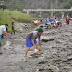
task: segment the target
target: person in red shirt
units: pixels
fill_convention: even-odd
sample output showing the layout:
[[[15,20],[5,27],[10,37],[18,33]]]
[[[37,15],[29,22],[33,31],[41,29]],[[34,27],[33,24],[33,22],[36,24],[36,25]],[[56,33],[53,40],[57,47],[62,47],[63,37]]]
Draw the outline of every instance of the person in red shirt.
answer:
[[[12,27],[11,36],[13,31],[15,36],[15,33],[14,26],[15,18],[13,18],[12,23]]]
[[[70,21],[69,17],[67,15],[66,20],[67,25],[69,25],[69,21]]]

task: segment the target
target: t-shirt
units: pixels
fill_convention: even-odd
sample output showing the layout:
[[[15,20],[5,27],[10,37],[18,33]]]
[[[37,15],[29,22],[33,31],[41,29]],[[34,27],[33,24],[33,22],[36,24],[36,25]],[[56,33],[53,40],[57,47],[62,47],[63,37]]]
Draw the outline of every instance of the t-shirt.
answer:
[[[12,20],[12,25],[14,25],[14,20]]]
[[[5,25],[1,25],[0,28],[0,34],[1,36],[4,30],[6,33],[6,29]]]
[[[69,21],[69,18],[66,18],[66,21]]]
[[[42,20],[45,21],[45,19]]]
[[[55,21],[55,19],[53,18],[49,18],[53,21]]]
[[[51,23],[48,23],[46,24],[51,25]]]
[[[40,37],[40,34],[39,36],[38,31],[33,31],[26,36],[26,37],[31,40],[32,38],[34,40]]]
[[[37,27],[36,26],[35,31],[37,31],[41,28],[39,27]]]
[[[46,18],[46,22],[49,22],[49,20],[50,19]]]
[[[55,21],[57,25],[58,22],[59,21]]]

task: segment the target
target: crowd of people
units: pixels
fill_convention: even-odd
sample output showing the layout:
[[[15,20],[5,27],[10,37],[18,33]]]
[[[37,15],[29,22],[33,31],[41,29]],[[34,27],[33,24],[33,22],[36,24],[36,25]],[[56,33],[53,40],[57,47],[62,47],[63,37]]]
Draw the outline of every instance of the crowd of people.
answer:
[[[40,55],[39,50],[38,44],[36,40],[38,37],[39,41],[39,45],[40,43],[40,38],[43,32],[44,27],[46,29],[53,28],[51,27],[57,28],[59,25],[61,28],[62,24],[60,20],[60,16],[57,21],[56,18],[47,18],[39,21],[39,20],[34,21],[34,28],[35,26],[34,30],[35,31],[33,31],[26,36],[26,45],[27,49],[26,50],[25,57],[27,57],[27,54],[29,50],[31,47],[32,46],[34,46],[34,49],[37,49],[39,51],[37,52],[39,56],[39,53]],[[67,15],[66,20],[67,25],[69,25],[69,21],[70,21],[69,17]],[[41,25],[39,26],[37,25],[42,24],[45,23],[45,25]]]
[[[56,18],[46,18],[46,19],[42,19],[42,20],[36,20],[36,21],[34,21],[34,30],[32,32],[28,33],[28,35],[26,36],[26,47],[28,48],[26,49],[25,57],[27,57],[28,52],[31,47],[31,46],[34,46],[34,51],[36,48],[38,51],[37,52],[39,56],[40,53],[39,53],[39,46],[38,46],[38,42],[36,41],[37,38],[39,39],[39,44],[40,44],[40,38],[43,32],[43,29],[48,29],[54,27],[54,28],[57,28],[59,26],[61,27],[62,26],[62,23],[60,22],[60,18],[56,19]],[[5,37],[5,38],[8,37],[9,34],[7,33],[7,30],[8,30],[8,24],[2,25],[0,26],[0,54],[2,54],[2,52],[1,52],[1,43],[2,43],[2,37]],[[12,31],[11,31],[11,36],[13,33],[14,32],[14,35],[15,35],[15,29],[14,29],[15,25],[14,26],[15,18],[13,18],[13,20],[12,20]],[[69,18],[68,16],[66,17],[66,23],[67,23],[67,25],[69,25],[69,21],[71,20]],[[28,24],[25,25],[26,29],[28,29]],[[40,24],[41,24],[41,25]],[[39,25],[40,25],[40,26]]]
[[[45,28],[47,30],[47,29],[52,28],[52,27],[57,28],[59,26],[61,27],[62,26],[62,23],[60,22],[60,18],[57,19],[56,18],[46,18],[47,19],[39,20],[39,21],[38,20],[34,21],[34,27],[40,28],[38,27],[39,24],[43,24],[43,28]],[[38,22],[37,22],[38,21]]]

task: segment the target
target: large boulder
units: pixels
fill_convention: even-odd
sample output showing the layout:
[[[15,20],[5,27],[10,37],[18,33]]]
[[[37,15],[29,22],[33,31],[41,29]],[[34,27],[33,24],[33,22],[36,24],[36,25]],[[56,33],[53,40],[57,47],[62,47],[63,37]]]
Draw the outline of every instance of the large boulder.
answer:
[[[41,40],[44,42],[53,41],[54,39],[54,38],[46,36],[41,36]]]

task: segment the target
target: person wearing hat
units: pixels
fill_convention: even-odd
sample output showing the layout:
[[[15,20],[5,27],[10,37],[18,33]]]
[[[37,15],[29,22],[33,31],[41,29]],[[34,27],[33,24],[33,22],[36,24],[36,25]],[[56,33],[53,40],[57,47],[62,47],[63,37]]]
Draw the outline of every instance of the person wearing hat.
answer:
[[[67,25],[69,25],[69,22],[70,20],[67,14],[66,21]]]
[[[41,26],[35,28],[34,31],[38,31],[38,30],[43,28],[42,24]]]

